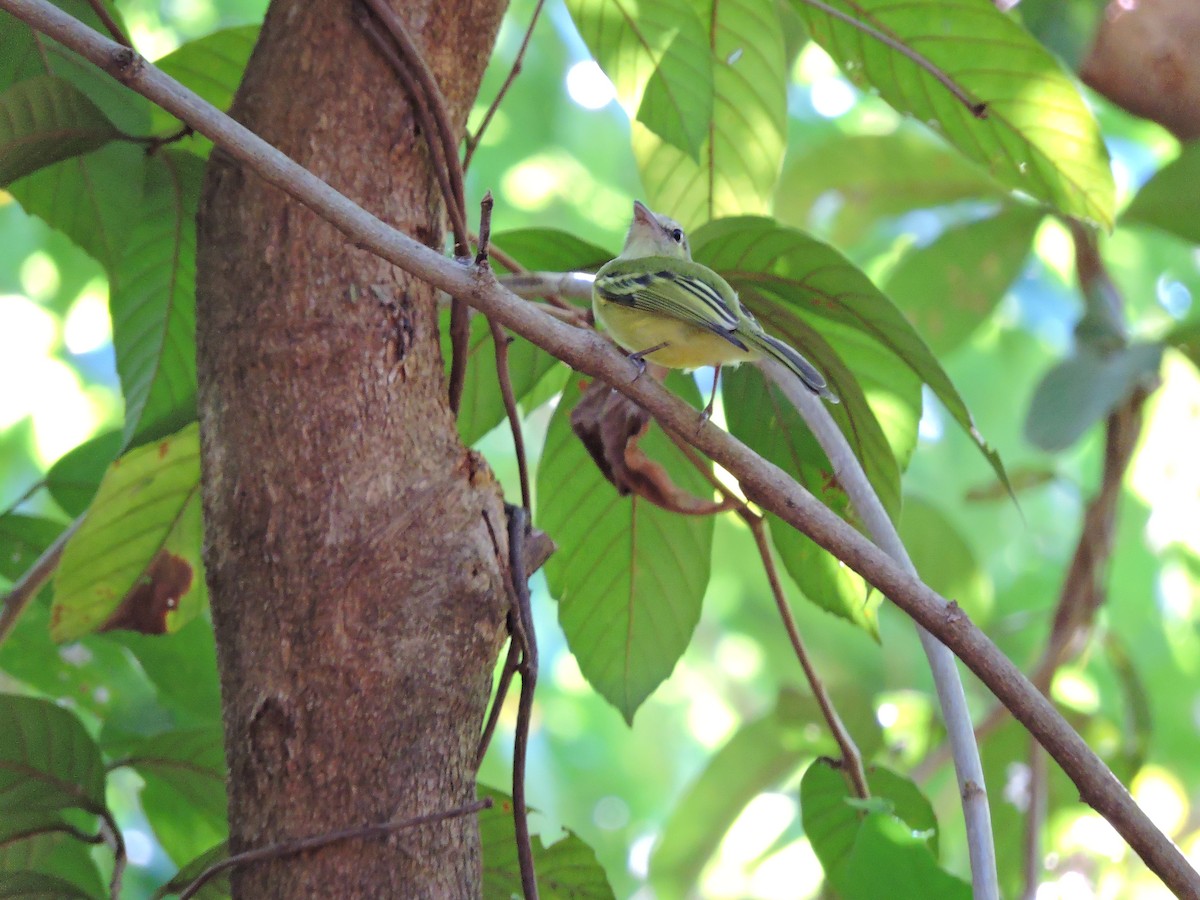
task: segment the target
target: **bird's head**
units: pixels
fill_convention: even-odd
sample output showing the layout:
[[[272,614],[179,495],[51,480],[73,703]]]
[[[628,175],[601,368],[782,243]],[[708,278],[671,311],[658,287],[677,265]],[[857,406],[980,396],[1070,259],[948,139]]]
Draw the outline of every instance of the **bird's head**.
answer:
[[[679,223],[672,219],[655,213],[642,203],[635,200],[633,217],[620,258],[632,259],[650,256],[665,256],[691,260],[691,254],[687,237]]]

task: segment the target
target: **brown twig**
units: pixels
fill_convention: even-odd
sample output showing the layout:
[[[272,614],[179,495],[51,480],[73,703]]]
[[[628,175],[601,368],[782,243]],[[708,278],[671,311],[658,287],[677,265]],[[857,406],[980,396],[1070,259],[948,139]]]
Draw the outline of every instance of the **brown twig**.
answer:
[[[538,0],[514,62],[505,80],[473,136],[468,134],[463,164],[464,172],[468,169],[474,154],[487,128],[494,116],[502,100],[522,68],[522,64],[535,26],[544,4],[544,0]]]
[[[231,855],[207,867],[179,893],[179,900],[187,900],[192,897],[211,879],[222,872],[235,867],[283,858],[307,851],[318,849],[337,842],[358,838],[384,837],[398,831],[474,814],[493,805],[489,797],[450,810],[417,816],[397,821],[378,823],[323,833],[315,836],[280,842]]]
[[[69,524],[64,530],[30,567],[12,586],[3,603],[3,607],[0,611],[0,645],[9,636],[22,612],[56,571],[66,544],[78,529],[84,519],[82,515]]]
[[[508,628],[510,636],[509,647],[489,712],[488,718],[482,731],[477,751],[475,765],[476,771],[481,766],[499,720],[513,676],[517,672],[520,661],[520,648],[515,638],[517,626],[514,621],[515,609],[509,615]]]
[[[490,251],[491,255],[514,274],[514,276],[502,276],[502,280],[525,275],[531,275],[517,260],[502,249],[492,244]],[[539,279],[531,295],[543,297],[553,306],[578,313],[580,311],[578,307],[565,301],[559,292],[544,292],[542,283],[543,279]],[[587,300],[591,298],[591,287],[589,283],[586,295]],[[535,274],[533,278],[539,278]]]
[[[110,880],[110,897],[114,900],[119,900],[123,875],[127,860],[126,849],[123,835],[111,811],[106,806],[96,810],[91,810],[100,816],[101,822],[101,829],[105,842],[111,845],[114,855],[114,862],[112,874]]]
[[[475,278],[469,270],[383,222],[128,49],[115,44],[45,0],[0,0],[0,8],[96,64],[110,75],[188,123],[269,184],[279,188],[344,233],[350,241],[469,304],[582,373],[599,378],[648,410],[664,427],[690,433],[687,442],[735,476],[748,497],[833,554],[952,650],[1010,710],[1053,756],[1079,790],[1081,798],[1107,820],[1164,883],[1180,896],[1200,896],[1200,876],[1171,840],[1150,819],[1092,749],[985,634],[957,606],[944,599],[837,516],[782,471],[724,431],[714,428],[695,429],[695,410],[651,379],[635,378],[636,367],[601,336],[566,325],[490,281]]]
[[[477,240],[477,252],[475,258],[475,266],[490,267],[489,259],[491,230],[491,218],[494,205],[494,197],[489,189],[482,199],[480,205],[481,209],[479,234]]]
[[[927,58],[895,38],[819,0],[799,0],[805,4],[860,31],[908,59],[933,77],[977,119],[987,119],[987,103],[975,101],[940,68]]]
[[[537,679],[539,660],[524,559],[524,546],[529,522],[524,508],[510,507],[508,520],[509,560],[516,607],[515,621],[519,626],[512,640],[521,644],[521,661],[518,669],[521,675],[521,687],[514,740],[513,775],[514,822],[519,863],[525,900],[538,900],[538,891],[529,830],[525,787],[527,754],[533,699]]]
[[[89,4],[106,29],[116,42],[126,47],[133,48],[132,43],[108,10],[102,0],[88,0]]]
[[[848,775],[856,795],[861,799],[868,799],[870,794],[860,752],[835,707],[811,661],[793,616],[771,552],[763,517],[753,512],[745,502],[725,486],[684,441],[680,435],[668,430],[667,435],[684,456],[717,491],[733,504],[733,508],[748,526],[755,540],[773,596],[793,649],[829,729],[842,754],[841,766]]]

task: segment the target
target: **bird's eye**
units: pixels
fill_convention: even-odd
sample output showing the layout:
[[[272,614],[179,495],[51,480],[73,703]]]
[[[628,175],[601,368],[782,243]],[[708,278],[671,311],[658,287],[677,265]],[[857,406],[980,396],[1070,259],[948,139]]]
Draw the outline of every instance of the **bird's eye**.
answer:
[[[679,228],[674,228],[670,234],[673,240],[677,243],[681,242],[683,238],[683,231]]]

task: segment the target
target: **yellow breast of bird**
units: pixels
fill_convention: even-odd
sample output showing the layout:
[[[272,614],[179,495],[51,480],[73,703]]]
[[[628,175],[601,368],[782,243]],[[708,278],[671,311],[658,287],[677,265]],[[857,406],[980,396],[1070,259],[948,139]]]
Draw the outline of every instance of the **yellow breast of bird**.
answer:
[[[653,314],[601,300],[594,305],[594,311],[599,322],[620,346],[631,353],[637,353],[663,343],[667,346],[644,357],[647,361],[670,368],[694,368],[706,366],[735,364],[755,358],[758,354],[740,348],[716,334],[685,322],[665,316]]]

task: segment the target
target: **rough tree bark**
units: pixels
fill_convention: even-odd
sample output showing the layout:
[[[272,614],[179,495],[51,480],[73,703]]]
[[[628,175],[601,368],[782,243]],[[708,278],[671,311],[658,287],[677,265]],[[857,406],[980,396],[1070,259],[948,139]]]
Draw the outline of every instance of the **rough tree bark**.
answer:
[[[433,289],[348,243],[317,217],[217,152],[209,165],[200,218],[197,320],[208,574],[218,647],[230,781],[231,849],[452,808],[474,799],[474,756],[507,606],[502,576],[506,551],[502,497],[485,462],[461,446],[447,406]],[[431,246],[442,246],[441,198],[406,94],[354,23],[351,4],[274,0],[235,103],[236,118],[376,214]],[[235,872],[234,894],[246,897],[468,897],[479,893],[480,859],[476,824],[469,817],[400,833],[387,840],[358,840]],[[499,26],[504,0],[393,0],[443,88],[454,124],[463,127]]]

